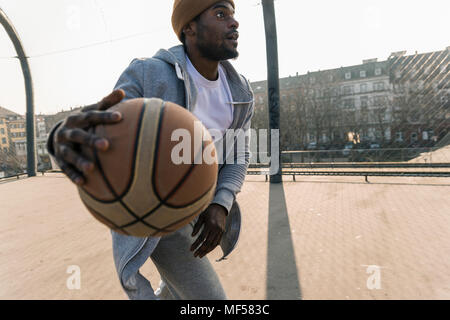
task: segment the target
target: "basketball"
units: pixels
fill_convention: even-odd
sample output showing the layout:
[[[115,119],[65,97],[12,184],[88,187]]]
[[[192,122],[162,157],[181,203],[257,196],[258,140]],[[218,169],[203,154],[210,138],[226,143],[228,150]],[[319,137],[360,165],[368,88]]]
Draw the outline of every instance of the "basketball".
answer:
[[[112,125],[100,125],[90,128],[89,131],[109,140],[110,148],[102,153],[87,147],[82,149],[83,155],[95,163],[95,169],[86,176],[86,183],[78,189],[81,200],[93,216],[111,229],[119,233],[138,237],[161,236],[171,233],[186,225],[208,207],[214,195],[217,179],[218,166],[214,144],[208,131],[191,112],[173,103],[154,98],[150,99],[139,98],[122,102],[108,110],[122,112],[122,121]],[[187,133],[193,138],[183,142],[193,151],[185,155],[186,150],[179,152],[180,139],[174,139],[172,133],[176,131]],[[189,156],[189,161],[173,161],[173,157],[179,153],[183,157]],[[201,144],[195,141],[199,124],[201,128]],[[207,150],[216,161],[203,161]]]

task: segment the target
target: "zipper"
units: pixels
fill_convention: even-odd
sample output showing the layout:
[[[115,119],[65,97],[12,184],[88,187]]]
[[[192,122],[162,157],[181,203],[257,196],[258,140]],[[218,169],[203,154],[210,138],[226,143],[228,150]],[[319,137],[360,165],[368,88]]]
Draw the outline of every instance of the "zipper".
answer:
[[[254,102],[254,99],[251,100],[247,102],[227,102],[225,103],[233,105],[244,104],[250,104]]]
[[[181,68],[177,61],[176,63],[175,61],[175,66],[177,77],[184,82],[185,86],[186,95],[187,103],[186,108],[188,111],[192,111],[191,105],[191,101],[190,86],[188,83],[189,82],[185,79],[188,79],[186,73]]]

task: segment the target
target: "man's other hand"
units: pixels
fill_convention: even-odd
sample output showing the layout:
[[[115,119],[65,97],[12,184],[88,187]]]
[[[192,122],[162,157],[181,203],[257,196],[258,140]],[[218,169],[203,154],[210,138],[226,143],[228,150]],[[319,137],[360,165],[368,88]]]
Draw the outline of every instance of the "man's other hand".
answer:
[[[203,224],[203,229],[200,235],[193,244],[189,250],[193,251],[198,247],[194,254],[194,257],[202,258],[218,246],[225,230],[227,211],[223,206],[216,204],[211,204],[200,216],[194,227],[192,235],[194,237],[200,230]]]
[[[69,177],[71,181],[78,185],[85,184],[85,179],[84,174],[94,169],[94,163],[83,157],[78,150],[80,150],[80,146],[87,146],[102,151],[106,151],[109,147],[109,141],[87,132],[89,127],[101,124],[113,124],[121,121],[122,115],[118,112],[109,112],[105,110],[119,103],[125,96],[124,90],[116,90],[97,103],[83,108],[81,113],[69,116],[62,123],[56,131],[53,138],[53,145],[55,156],[55,160],[63,172]]]

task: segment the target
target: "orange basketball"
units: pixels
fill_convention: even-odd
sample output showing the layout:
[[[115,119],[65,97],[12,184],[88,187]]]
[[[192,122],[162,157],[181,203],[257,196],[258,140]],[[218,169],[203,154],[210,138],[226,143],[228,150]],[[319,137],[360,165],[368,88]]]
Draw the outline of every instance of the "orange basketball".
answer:
[[[86,176],[86,183],[78,188],[81,200],[93,216],[113,230],[122,234],[140,237],[161,236],[175,231],[189,223],[210,204],[215,192],[218,168],[214,144],[208,132],[193,114],[181,106],[155,98],[149,99],[140,98],[126,101],[111,108],[122,113],[123,118],[121,122],[111,125],[100,125],[89,129],[97,135],[108,139],[111,147],[103,153],[84,147],[82,153],[95,163],[95,169]],[[178,129],[190,134],[190,141],[182,141],[191,148],[189,161],[173,161],[174,152],[180,145],[180,139],[173,141],[173,132]],[[202,143],[195,142],[194,130],[201,124]],[[212,163],[204,158],[207,150],[216,160]],[[186,149],[179,153],[186,159]]]

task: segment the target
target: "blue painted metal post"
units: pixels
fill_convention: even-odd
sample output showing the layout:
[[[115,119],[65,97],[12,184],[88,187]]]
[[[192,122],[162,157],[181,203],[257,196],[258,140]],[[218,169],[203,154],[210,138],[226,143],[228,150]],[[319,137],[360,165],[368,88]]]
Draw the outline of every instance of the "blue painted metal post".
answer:
[[[25,83],[26,97],[26,124],[27,146],[27,173],[29,177],[36,176],[37,167],[36,162],[35,132],[35,125],[34,102],[32,78],[29,64],[23,47],[17,32],[9,19],[0,7],[0,24],[2,24],[11,40],[12,41],[18,56],[17,57],[20,61]]]
[[[277,41],[276,21],[275,17],[274,0],[262,0],[265,27],[266,39],[267,64],[268,78],[268,97],[270,136],[272,138],[271,131],[273,129],[280,130],[280,105],[279,82],[278,54]],[[271,162],[278,161],[278,172],[275,174],[270,176],[270,183],[282,183],[282,173],[281,150],[278,151],[278,159],[273,159],[273,155],[271,153]],[[280,148],[281,144],[279,142],[278,147]],[[269,139],[270,143],[272,139]]]

